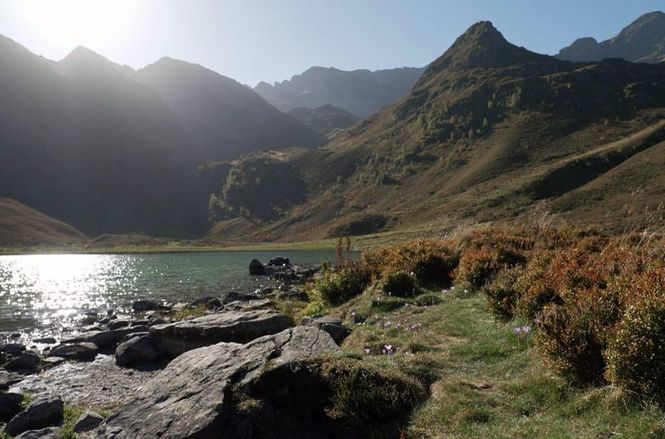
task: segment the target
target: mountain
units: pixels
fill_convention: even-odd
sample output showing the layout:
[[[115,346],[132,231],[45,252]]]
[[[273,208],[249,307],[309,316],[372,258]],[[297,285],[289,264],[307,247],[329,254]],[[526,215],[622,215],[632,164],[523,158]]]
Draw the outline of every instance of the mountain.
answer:
[[[86,237],[77,230],[70,226],[52,218],[11,199],[0,198],[0,247],[27,247],[36,245],[59,246],[85,243]]]
[[[375,113],[382,108],[393,103],[407,94],[423,72],[423,68],[401,68],[375,71],[363,70],[345,71],[334,68],[312,67],[301,74],[294,76],[289,80],[277,82],[273,85],[263,82],[259,83],[254,90],[270,103],[279,109],[286,112],[298,107],[317,108],[326,105],[331,105],[347,111],[361,118],[366,117]]]
[[[662,169],[665,145],[665,65],[635,64],[619,59],[597,62],[577,63],[537,54],[511,44],[487,21],[474,24],[440,57],[432,62],[406,97],[335,137],[327,146],[311,151],[293,151],[279,159],[258,155],[244,160],[291,168],[289,185],[297,178],[301,186],[302,201],[292,198],[283,203],[275,193],[266,192],[278,182],[246,191],[253,204],[225,197],[225,191],[219,190],[220,206],[230,205],[226,218],[216,223],[210,238],[241,236],[245,239],[306,239],[362,233],[528,217],[539,211],[551,211],[577,222],[594,223],[613,228],[644,225],[662,201],[665,185]],[[257,167],[240,162],[231,167],[223,187],[244,188],[249,181],[261,181]],[[280,206],[269,216],[252,214],[265,211],[265,206]],[[266,175],[279,176],[274,171],[266,170]],[[244,209],[242,215],[227,215]]]
[[[194,158],[200,161],[212,161],[236,158],[241,154],[265,149],[277,149],[287,147],[303,147],[320,145],[326,141],[324,137],[291,117],[280,112],[269,104],[255,92],[232,79],[225,77],[198,65],[163,57],[161,60],[142,69],[136,73],[138,80],[155,91],[175,116],[188,135],[190,141],[188,148]]]
[[[0,93],[3,97],[0,109],[0,196],[14,199],[92,235],[106,232],[137,231],[158,234],[181,233],[199,233],[204,230],[207,196],[203,192],[195,162],[188,157],[185,148],[189,141],[170,111],[152,90],[134,80],[128,70],[84,48],[78,48],[60,62],[53,63],[33,54],[10,39],[0,37]]]
[[[576,61],[597,61],[609,58],[621,58],[634,62],[657,63],[665,61],[665,12],[657,11],[643,15],[626,27],[615,37],[599,43],[596,39],[589,37],[579,39],[560,51],[557,57],[563,60]]]
[[[325,105],[314,109],[303,107],[294,108],[287,113],[314,130],[328,138],[332,138],[342,130],[347,128],[357,123],[360,119],[356,116],[346,111],[331,105]]]

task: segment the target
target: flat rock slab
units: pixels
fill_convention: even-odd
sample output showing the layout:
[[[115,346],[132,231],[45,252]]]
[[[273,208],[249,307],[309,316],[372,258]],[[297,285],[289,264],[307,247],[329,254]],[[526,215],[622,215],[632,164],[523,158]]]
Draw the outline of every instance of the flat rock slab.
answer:
[[[132,401],[137,391],[144,383],[158,374],[163,368],[164,364],[156,364],[149,367],[129,370],[117,366],[113,355],[99,354],[93,362],[66,362],[37,374],[26,376],[23,381],[17,383],[10,387],[10,391],[35,395],[56,395],[61,397],[67,405],[106,408],[116,408]]]
[[[150,328],[150,332],[164,352],[171,356],[177,356],[190,350],[223,342],[246,343],[259,337],[278,333],[292,326],[292,321],[288,316],[270,309],[252,309],[248,310],[229,310],[175,323],[154,326]]]
[[[121,439],[138,438],[216,438],[225,436],[222,426],[223,418],[230,415],[234,404],[229,396],[232,389],[245,386],[256,380],[267,370],[277,367],[288,367],[295,362],[338,349],[329,334],[314,327],[298,326],[276,334],[262,337],[244,345],[233,343],[221,343],[187,352],[175,359],[157,376],[145,384],[138,394],[137,399],[108,418],[106,422],[97,432],[100,437]]]

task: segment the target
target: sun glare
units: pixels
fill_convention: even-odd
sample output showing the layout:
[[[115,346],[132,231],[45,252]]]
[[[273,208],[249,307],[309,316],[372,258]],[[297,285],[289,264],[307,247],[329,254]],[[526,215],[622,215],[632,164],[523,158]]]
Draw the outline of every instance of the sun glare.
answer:
[[[61,39],[65,41],[78,41],[82,45],[97,45],[111,42],[123,32],[131,22],[135,15],[138,4],[138,0],[25,0],[22,4],[25,9],[25,15],[32,18],[43,35],[47,35],[51,38]]]

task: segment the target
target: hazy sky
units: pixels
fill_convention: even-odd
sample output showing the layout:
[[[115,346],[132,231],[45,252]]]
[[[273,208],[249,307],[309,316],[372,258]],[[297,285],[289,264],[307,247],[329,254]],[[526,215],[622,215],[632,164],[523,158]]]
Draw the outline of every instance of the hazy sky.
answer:
[[[0,0],[0,33],[21,43],[37,54],[58,60],[78,45],[83,45],[119,63],[138,68],[167,56],[198,63],[252,86],[262,80],[270,82],[286,79],[314,65],[351,69],[362,68],[376,69],[403,66],[423,66],[437,57],[469,26],[478,20],[491,20],[509,41],[541,53],[555,53],[577,37],[588,36],[605,39],[614,35],[624,26],[644,12],[665,9],[665,0]]]

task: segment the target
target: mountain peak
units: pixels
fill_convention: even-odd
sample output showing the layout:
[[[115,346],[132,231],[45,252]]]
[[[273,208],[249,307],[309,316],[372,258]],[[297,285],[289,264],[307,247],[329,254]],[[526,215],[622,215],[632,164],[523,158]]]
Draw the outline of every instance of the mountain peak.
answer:
[[[522,63],[545,60],[549,57],[531,52],[521,47],[516,46],[508,42],[490,21],[481,21],[468,28],[443,55],[431,64],[424,75],[435,73],[445,69],[488,68],[497,68]]]
[[[592,38],[584,38],[576,40],[573,44],[560,50],[558,58],[571,61],[598,61],[608,58],[621,58],[634,62],[641,62],[658,63],[665,60],[665,12],[655,11],[644,14],[624,28],[613,38],[600,42]]]

